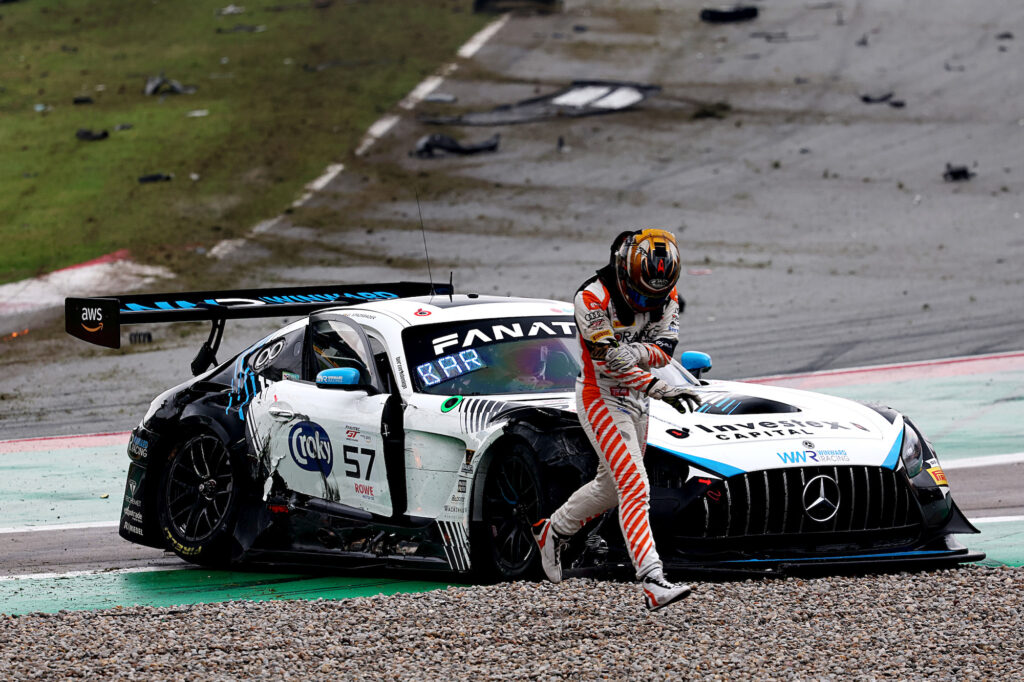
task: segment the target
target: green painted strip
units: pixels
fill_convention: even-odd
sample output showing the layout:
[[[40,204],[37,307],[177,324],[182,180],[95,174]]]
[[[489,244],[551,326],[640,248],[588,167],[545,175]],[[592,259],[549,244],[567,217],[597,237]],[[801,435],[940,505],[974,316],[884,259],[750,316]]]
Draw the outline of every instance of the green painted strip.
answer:
[[[179,570],[117,573],[100,573],[63,578],[27,578],[0,582],[0,612],[13,615],[35,612],[55,612],[59,610],[86,610],[138,605],[164,606],[244,600],[258,601],[288,599],[340,599],[387,594],[422,592],[446,588],[451,583],[428,581],[408,581],[391,578],[351,577],[220,571],[197,568]]]
[[[118,521],[129,461],[122,446],[97,446],[81,448],[44,450],[28,452],[10,452],[0,455],[0,526],[60,524],[102,521]]]
[[[815,389],[820,392],[850,399],[886,404],[908,415],[934,445],[940,457],[945,460],[1024,451],[1024,439],[1020,427],[1021,415],[1024,410],[1024,372],[1009,371],[1001,374],[982,374],[841,386]]]
[[[976,525],[981,531],[981,535],[958,536],[961,542],[972,549],[986,552],[987,556],[981,563],[985,565],[993,565],[1024,566],[1024,521],[985,523],[980,519]]]

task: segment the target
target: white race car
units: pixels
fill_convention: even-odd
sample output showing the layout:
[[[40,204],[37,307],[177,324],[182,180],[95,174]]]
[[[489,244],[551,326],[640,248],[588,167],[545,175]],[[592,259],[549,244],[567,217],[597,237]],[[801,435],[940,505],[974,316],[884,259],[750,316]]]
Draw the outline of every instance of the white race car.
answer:
[[[255,561],[437,569],[494,580],[540,575],[529,524],[549,514],[596,472],[597,459],[575,416],[574,388],[581,357],[570,303],[555,301],[452,294],[449,287],[402,283],[67,299],[66,321],[69,334],[117,348],[122,324],[212,319],[213,331],[191,367],[196,377],[159,395],[132,434],[120,534],[132,542],[171,549],[187,560],[207,564]],[[954,504],[936,454],[911,421],[891,409],[808,392],[744,383],[700,380],[711,364],[704,353],[683,353],[681,362],[656,372],[670,383],[695,386],[704,403],[695,413],[683,414],[652,400],[646,462],[651,488],[651,523],[666,569],[779,572],[801,567],[963,562],[984,558],[958,544],[952,534],[977,532]],[[564,556],[568,575],[629,566],[614,510],[588,523]],[[211,369],[226,319],[300,314],[304,317],[268,335],[226,362]]]

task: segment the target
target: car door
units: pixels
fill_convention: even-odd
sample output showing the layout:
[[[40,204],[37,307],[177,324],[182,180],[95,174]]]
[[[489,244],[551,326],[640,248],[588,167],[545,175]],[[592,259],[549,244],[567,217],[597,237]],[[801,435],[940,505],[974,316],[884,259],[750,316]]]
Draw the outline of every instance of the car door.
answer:
[[[289,489],[383,516],[392,516],[392,504],[382,430],[382,419],[390,394],[384,393],[365,332],[353,321],[339,313],[311,314],[307,328],[306,359],[303,380],[286,380],[274,384],[255,397],[248,411],[250,445],[283,479]],[[355,385],[319,384],[314,380],[319,371],[349,366],[359,370],[360,378]]]

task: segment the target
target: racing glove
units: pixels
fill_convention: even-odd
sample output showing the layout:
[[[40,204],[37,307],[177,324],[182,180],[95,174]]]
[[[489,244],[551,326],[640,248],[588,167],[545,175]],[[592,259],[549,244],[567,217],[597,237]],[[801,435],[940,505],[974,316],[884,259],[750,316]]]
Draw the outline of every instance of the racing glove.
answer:
[[[662,400],[670,405],[678,411],[682,413],[692,412],[700,406],[702,401],[697,393],[689,388],[673,386],[660,379],[656,379],[650,385],[646,392],[649,397]]]
[[[605,358],[605,366],[610,370],[614,372],[624,372],[639,365],[647,366],[649,362],[649,350],[642,344],[638,344],[632,343],[619,345],[609,350]]]

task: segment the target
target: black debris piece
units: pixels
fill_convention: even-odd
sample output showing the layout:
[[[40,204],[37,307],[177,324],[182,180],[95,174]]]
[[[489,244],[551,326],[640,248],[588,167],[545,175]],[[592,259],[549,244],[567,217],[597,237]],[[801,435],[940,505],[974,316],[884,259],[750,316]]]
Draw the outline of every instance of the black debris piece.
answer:
[[[907,103],[903,100],[892,99],[888,101],[888,105],[893,108],[897,108],[900,109],[905,108],[906,104]]]
[[[731,7],[717,8],[705,8],[700,11],[700,20],[706,23],[716,24],[735,23],[749,21],[756,19],[759,15],[759,11],[758,7],[750,5],[736,5]]]
[[[500,142],[500,134],[496,134],[483,142],[468,144],[462,144],[451,136],[440,134],[432,134],[421,137],[415,148],[410,154],[421,158],[432,158],[438,155],[437,152],[444,152],[457,155],[469,155],[484,152],[493,152],[497,150]]]
[[[173,174],[168,174],[157,173],[140,176],[137,181],[142,184],[170,181],[174,178]]]
[[[717,102],[704,102],[698,103],[696,108],[691,115],[691,120],[714,119],[724,119],[731,111],[731,105],[727,102],[719,101]]]
[[[585,25],[581,24],[577,24],[573,26],[573,31],[577,33],[581,33],[586,32],[588,31],[588,27]]]
[[[144,94],[148,96],[170,94],[193,94],[197,88],[193,86],[184,86],[179,82],[175,80],[166,78],[161,72],[161,75],[148,78],[144,88]]]
[[[969,180],[976,175],[965,165],[954,166],[948,162],[942,178],[947,182],[960,182]]]
[[[768,43],[786,43],[797,42],[814,41],[818,40],[818,36],[813,34],[801,35],[789,35],[787,31],[758,31],[750,34],[751,38],[762,38]]]
[[[76,138],[83,141],[97,141],[106,139],[109,137],[109,133],[106,129],[99,132],[95,132],[89,129],[79,129],[76,133]]]
[[[133,124],[127,123],[123,123],[121,124],[117,124],[114,129],[116,131],[121,131],[128,130],[133,128]]]
[[[750,38],[762,38],[767,42],[771,43],[776,42],[787,42],[789,38],[787,31],[757,31],[750,34]]]
[[[474,0],[473,5],[473,12],[504,12],[516,10],[521,11],[534,11],[548,12],[556,8],[560,0]]]
[[[869,44],[868,34],[863,34],[856,42],[855,44],[860,47],[867,47]]]
[[[868,104],[875,104],[889,102],[895,94],[891,91],[886,91],[886,92],[862,94],[860,98],[863,103]]]
[[[77,105],[92,104],[94,101],[92,97],[86,96],[77,96],[73,98],[73,104]]]
[[[1007,31],[1008,32],[1002,32],[996,35],[996,40],[1013,40],[1015,35],[1011,32]]]
[[[233,27],[227,29],[219,27],[216,29],[216,33],[220,34],[235,33],[257,33],[266,31],[266,25],[257,25],[237,24]]]
[[[961,64],[955,65],[947,61],[944,65],[945,70],[949,72],[961,72],[965,71],[965,66]]]
[[[571,85],[553,93],[528,99],[512,104],[502,105],[488,111],[470,112],[453,116],[423,115],[418,118],[423,123],[446,125],[506,125],[532,122],[560,117],[578,117],[611,113],[630,109],[661,90],[661,86],[631,82],[588,80],[573,81]]]

